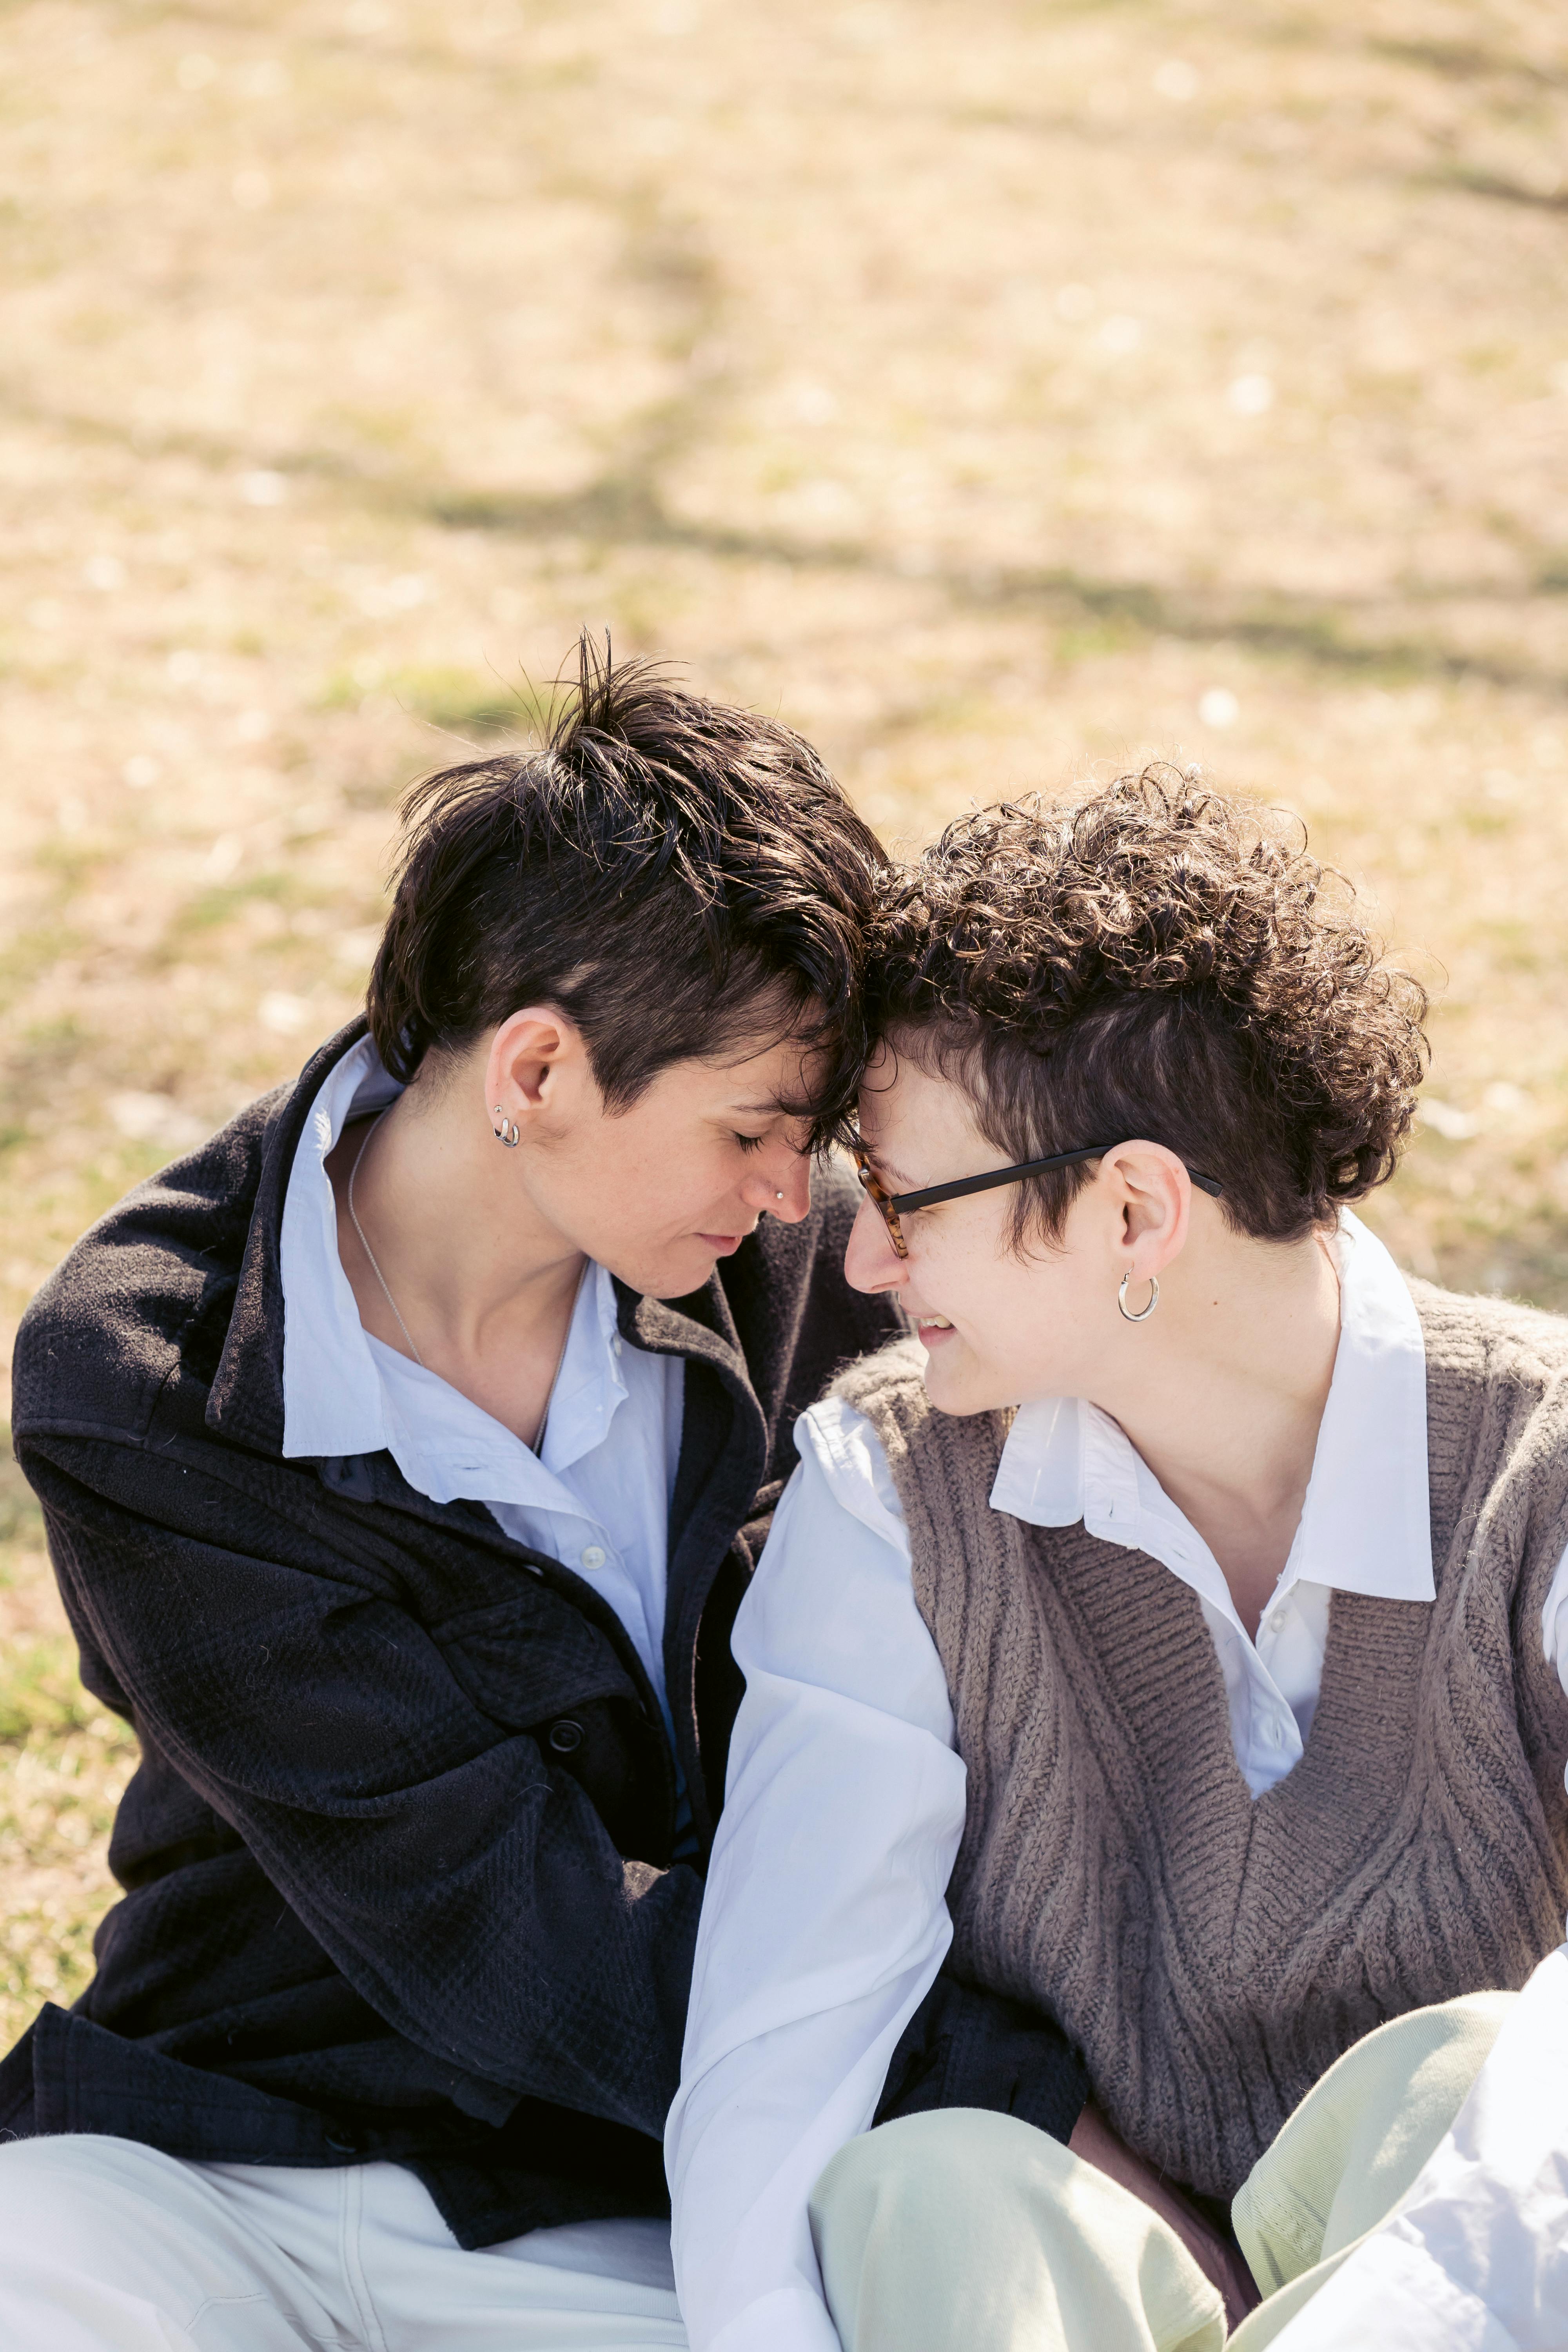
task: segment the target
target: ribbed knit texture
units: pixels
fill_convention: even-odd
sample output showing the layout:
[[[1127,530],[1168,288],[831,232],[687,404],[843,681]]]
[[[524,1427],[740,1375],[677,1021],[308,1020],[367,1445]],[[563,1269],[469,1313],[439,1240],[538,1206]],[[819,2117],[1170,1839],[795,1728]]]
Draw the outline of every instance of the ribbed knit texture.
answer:
[[[1413,1284],[1426,1345],[1435,1604],[1333,1595],[1321,1697],[1303,1757],[1283,1781],[1254,1801],[1235,1759],[1222,1674],[1196,1596],[1160,1562],[1071,1528],[1037,1529],[988,1507],[1007,1417],[950,1418],[927,1404],[919,1347],[905,1341],[855,1367],[836,1384],[881,1435],[909,1523],[916,1598],[946,1670],[968,1784],[966,1828],[949,1892],[958,1974],[1051,2011],[1084,2050],[1096,2095],[1127,2142],[1182,2182],[1228,2198],[1310,2085],[1348,2046],[1389,2017],[1468,1991],[1517,1987],[1561,1937],[1568,1895],[1568,1701],[1542,1654],[1539,1615],[1568,1531],[1568,1321]]]

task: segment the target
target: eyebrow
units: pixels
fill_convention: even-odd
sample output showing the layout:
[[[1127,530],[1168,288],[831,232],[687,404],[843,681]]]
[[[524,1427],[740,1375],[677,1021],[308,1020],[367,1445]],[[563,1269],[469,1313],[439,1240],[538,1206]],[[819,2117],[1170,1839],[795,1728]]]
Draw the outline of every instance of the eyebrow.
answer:
[[[900,1191],[912,1191],[921,1189],[906,1172],[879,1153],[871,1150],[866,1146],[869,1157],[881,1175],[890,1179]]]
[[[765,1102],[732,1104],[730,1108],[731,1112],[739,1115],[774,1116],[785,1110],[787,1107],[776,1099]]]

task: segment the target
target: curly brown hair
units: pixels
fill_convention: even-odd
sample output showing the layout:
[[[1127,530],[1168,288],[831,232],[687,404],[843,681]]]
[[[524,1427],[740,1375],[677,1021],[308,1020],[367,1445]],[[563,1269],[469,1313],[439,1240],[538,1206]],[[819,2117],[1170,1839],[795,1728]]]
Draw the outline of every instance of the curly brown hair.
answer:
[[[1357,917],[1349,884],[1308,857],[1300,824],[1203,789],[1177,770],[1155,763],[1076,804],[1009,803],[963,815],[887,887],[874,929],[868,974],[871,1017],[878,1035],[966,1087],[981,1130],[1012,1161],[1139,1137],[1161,1142],[1223,1185],[1223,1207],[1233,1226],[1258,1237],[1289,1241],[1331,1220],[1336,1203],[1358,1200],[1394,1172],[1426,1064],[1426,991],[1390,964]],[[1091,1168],[1072,1167],[1019,1187],[1013,1240],[1020,1247],[1031,1227],[1052,1239]]]

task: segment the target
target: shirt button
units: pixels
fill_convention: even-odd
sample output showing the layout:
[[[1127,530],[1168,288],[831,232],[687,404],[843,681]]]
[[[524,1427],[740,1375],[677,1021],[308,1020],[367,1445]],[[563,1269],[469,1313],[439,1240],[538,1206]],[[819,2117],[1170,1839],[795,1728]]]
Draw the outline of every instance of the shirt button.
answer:
[[[606,1558],[606,1554],[604,1549],[596,1545],[588,1545],[581,1553],[581,1563],[584,1568],[593,1571],[604,1567]]]

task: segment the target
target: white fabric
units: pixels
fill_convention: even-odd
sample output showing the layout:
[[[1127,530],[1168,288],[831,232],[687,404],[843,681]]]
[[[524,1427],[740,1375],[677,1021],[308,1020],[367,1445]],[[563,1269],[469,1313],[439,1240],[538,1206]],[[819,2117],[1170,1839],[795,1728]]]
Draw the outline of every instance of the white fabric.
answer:
[[[663,2223],[638,2220],[589,2222],[541,2231],[475,2253],[460,2250],[420,2181],[402,2167],[379,2162],[327,2170],[191,2163],[129,2140],[68,2135],[0,2147],[0,2343],[19,2352],[686,2352]]]
[[[508,1535],[568,1565],[601,1593],[626,1627],[669,1721],[663,1660],[668,1521],[681,1441],[684,1362],[623,1345],[616,1328],[615,1286],[606,1269],[592,1264],[580,1288],[547,1421],[542,1455],[446,1381],[365,1332],[338,1253],[335,1200],[324,1163],[349,1120],[389,1103],[399,1092],[366,1038],[336,1065],[317,1096],[297,1149],[281,1220],[280,1266],[284,1305],[285,1456],[342,1456],[389,1450],[409,1485],[438,1504],[467,1497],[486,1504]]]
[[[742,2313],[736,2342],[837,2352],[807,2225],[807,2199],[819,2172],[842,2144],[868,2125],[898,2036],[937,1972],[952,1937],[944,1894],[963,1822],[964,1784],[943,1672],[915,1607],[886,1461],[864,1423],[817,1408],[805,1417],[802,1466],[784,1496],[732,1644],[749,1687],[732,1737],[726,1806],[710,1869],[682,2074],[668,2137],[683,2314],[695,2344],[729,2347],[731,2315]],[[840,1503],[826,1465],[838,1444],[857,1467]],[[869,1539],[855,1549],[847,1509]]]
[[[939,1658],[911,1596],[908,1539],[883,1450],[864,1416],[831,1399],[803,1415],[796,1440],[801,1457],[734,1629],[733,1650],[746,1679],[699,1938],[681,2083],[667,2129],[677,2274],[694,2352],[830,2352],[834,2343],[804,2213],[812,2180],[844,2140],[869,2126],[891,2048],[938,1970],[952,1934],[943,1895],[963,1825],[963,1783]],[[1199,1595],[1226,1680],[1237,1760],[1256,1796],[1299,1759],[1318,1697],[1331,1591],[1427,1601],[1433,1597],[1427,1487],[1424,1343],[1409,1294],[1385,1248],[1349,1214],[1339,1239],[1342,1330],[1300,1526],[1254,1645],[1239,1622],[1213,1555],[1109,1417],[1077,1401],[1042,1400],[1020,1410],[1006,1444],[990,1500],[1036,1525],[1086,1523],[1092,1532],[1157,1558]],[[1568,1558],[1543,1612],[1542,1637],[1568,1688]],[[1527,2068],[1498,2094],[1499,2112],[1532,2093]],[[1560,2219],[1568,2227],[1568,2138]]]
[[[1389,2222],[1370,2236],[1275,2340],[1273,2352],[1562,2352],[1568,2339],[1568,1948],[1559,1947],[1535,1971],[1511,2011],[1459,2115]]]

